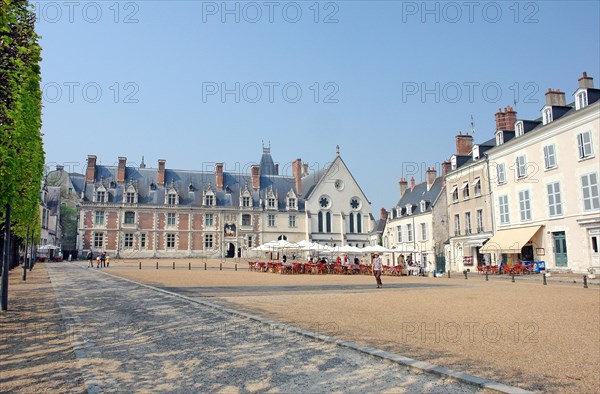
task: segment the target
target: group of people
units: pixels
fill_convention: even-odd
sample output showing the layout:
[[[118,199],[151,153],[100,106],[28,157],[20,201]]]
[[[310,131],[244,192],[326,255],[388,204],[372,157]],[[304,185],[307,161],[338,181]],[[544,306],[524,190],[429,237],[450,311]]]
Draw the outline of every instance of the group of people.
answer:
[[[98,254],[95,260],[96,264],[96,268],[107,267],[109,267],[110,263],[110,256],[105,252],[101,252],[103,253]],[[93,268],[94,266],[94,260],[92,251],[89,251],[87,255],[87,259],[89,262],[88,268]]]

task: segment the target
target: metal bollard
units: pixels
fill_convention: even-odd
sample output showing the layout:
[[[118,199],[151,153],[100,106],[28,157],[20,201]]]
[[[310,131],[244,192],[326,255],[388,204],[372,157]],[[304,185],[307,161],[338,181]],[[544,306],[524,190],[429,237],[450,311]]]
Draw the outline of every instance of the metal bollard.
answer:
[[[175,262],[171,263],[173,264],[173,271],[175,268]]]
[[[156,263],[156,268],[158,271],[159,266],[158,261]]]
[[[511,275],[512,279],[512,283],[515,283],[515,275],[513,272]]]
[[[583,287],[585,288],[588,288],[587,275],[584,275],[583,278],[583,285],[584,283]]]
[[[486,270],[485,275],[485,280],[488,281],[488,273]]]
[[[220,269],[222,272],[222,263],[220,263]]]
[[[448,278],[451,278],[450,270],[448,270],[447,275],[448,273]]]
[[[547,285],[546,273],[544,273],[543,276],[543,285]]]
[[[187,269],[191,270],[191,262],[187,263],[189,264],[189,268]]]
[[[207,270],[207,264],[205,261],[204,265],[204,269]]]
[[[139,268],[141,271],[141,260],[139,263]]]
[[[238,267],[236,262],[235,267],[235,271],[237,271],[237,267]]]
[[[467,270],[464,270],[463,273],[465,277],[465,279],[468,279],[468,275]]]

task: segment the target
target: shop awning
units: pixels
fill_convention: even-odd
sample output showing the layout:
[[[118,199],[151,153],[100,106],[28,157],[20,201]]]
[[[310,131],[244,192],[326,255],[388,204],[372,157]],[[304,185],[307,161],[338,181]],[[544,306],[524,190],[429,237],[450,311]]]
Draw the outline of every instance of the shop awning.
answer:
[[[467,181],[465,181],[461,187],[461,191],[465,189],[467,186],[468,188],[469,182]]]
[[[458,186],[456,185],[454,185],[450,192],[450,194],[452,194],[457,190]]]
[[[542,226],[533,226],[529,227],[525,227],[499,231],[480,249],[480,252],[485,253],[499,252],[508,253],[520,253],[522,247],[526,245]]]

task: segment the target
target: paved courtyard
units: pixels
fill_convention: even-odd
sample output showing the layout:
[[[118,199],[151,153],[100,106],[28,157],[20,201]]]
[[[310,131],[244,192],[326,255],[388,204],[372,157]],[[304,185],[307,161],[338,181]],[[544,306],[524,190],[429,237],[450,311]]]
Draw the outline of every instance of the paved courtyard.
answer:
[[[28,354],[29,348],[20,348],[17,353],[12,346],[19,340],[13,330],[9,330],[19,318],[18,309],[2,315],[3,332],[0,386],[1,391],[29,391],[36,387],[35,378],[31,386],[24,383],[29,377],[20,373],[22,367],[34,357],[42,366],[47,350],[43,340],[53,336],[71,340],[74,350],[63,349],[70,366],[57,368],[50,361],[45,369],[46,380],[52,381],[54,372],[61,371],[60,380],[74,379],[75,386],[53,386],[55,392],[82,391],[82,384],[90,392],[221,392],[226,393],[249,392],[312,393],[339,392],[349,393],[376,392],[399,393],[443,392],[460,393],[481,392],[479,388],[382,360],[347,348],[326,343],[230,314],[211,307],[173,296],[87,268],[82,263],[58,263],[54,264],[38,264],[30,275],[30,282],[47,270],[53,287],[43,289],[56,296],[62,318],[34,341],[39,347],[34,354]],[[26,284],[18,283],[12,290],[32,295]],[[335,334],[336,326],[321,325],[321,332]],[[19,308],[20,302],[14,299],[13,308]],[[39,293],[30,302],[45,296]]]

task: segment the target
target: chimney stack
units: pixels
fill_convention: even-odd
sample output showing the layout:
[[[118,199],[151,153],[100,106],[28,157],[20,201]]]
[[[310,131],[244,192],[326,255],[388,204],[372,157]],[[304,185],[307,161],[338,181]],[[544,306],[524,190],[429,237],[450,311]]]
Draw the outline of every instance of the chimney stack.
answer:
[[[388,217],[388,212],[385,208],[381,208],[380,213],[380,219],[386,221]]]
[[[274,175],[279,175],[279,163],[275,163],[274,166],[274,171],[275,171]]]
[[[549,87],[548,92],[545,93],[546,99],[546,104],[549,106],[566,106],[566,100],[565,93],[560,91],[561,90],[554,90],[550,88]]]
[[[254,163],[251,167],[251,177],[252,189],[256,191],[260,189],[260,166]]]
[[[504,112],[501,107],[495,115],[496,119],[496,130],[510,131],[514,131],[515,127],[514,125],[517,119],[517,113],[510,105],[505,108]]]
[[[295,179],[295,183],[296,189],[298,196],[302,196],[302,190],[301,179],[303,174],[304,168],[302,161],[298,157],[292,164],[292,174]]]
[[[442,175],[444,178],[451,169],[451,162],[447,160],[443,162],[441,166],[442,171]]]
[[[127,161],[126,157],[119,157],[118,160],[117,182],[118,185],[124,185],[125,181],[126,161]]]
[[[586,72],[583,72],[583,76],[579,78],[579,87],[582,88],[593,88],[593,78],[588,76]]]
[[[400,196],[400,198],[402,198],[407,189],[407,180],[403,178],[401,178],[399,182]]]
[[[86,172],[86,181],[89,182],[94,182],[95,178],[95,173],[96,163],[97,157],[94,155],[88,155],[87,167]]]
[[[435,180],[437,175],[436,171],[434,167],[430,167],[432,168],[428,168],[426,172],[427,186],[427,190],[430,190]]]
[[[456,137],[456,154],[464,156],[471,155],[473,143],[473,137],[467,134],[463,135],[461,131]]]
[[[414,176],[411,176],[410,184],[411,190],[413,190],[415,186],[415,181]]]
[[[165,185],[165,169],[166,161],[162,159],[158,160],[158,168],[157,181],[157,185],[161,187]]]
[[[216,191],[222,191],[224,186],[223,181],[223,163],[216,163],[215,166]]]

